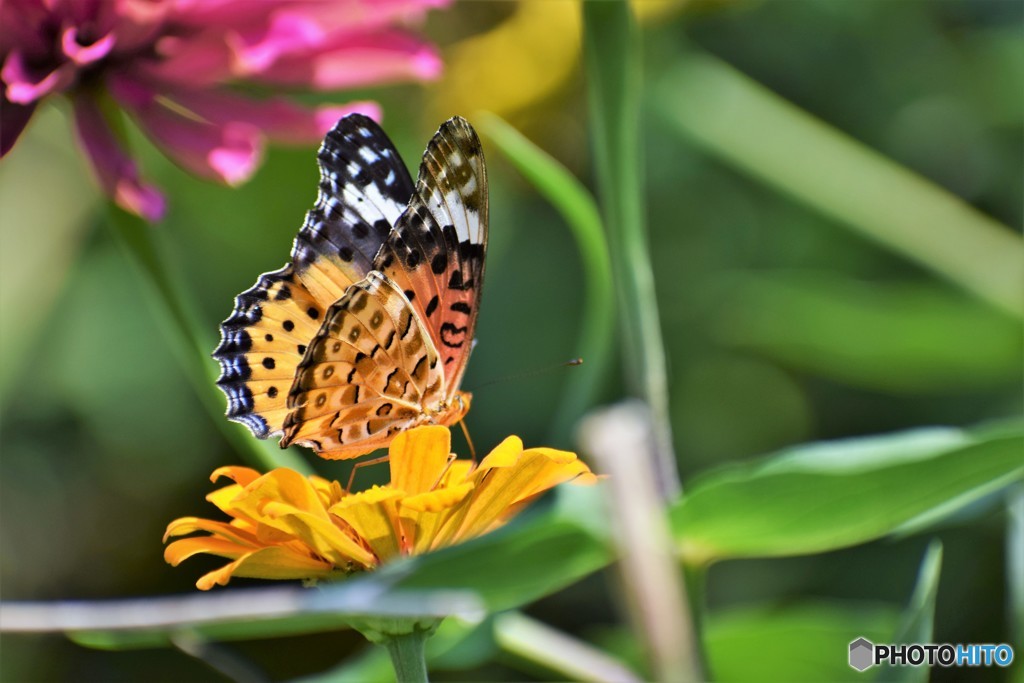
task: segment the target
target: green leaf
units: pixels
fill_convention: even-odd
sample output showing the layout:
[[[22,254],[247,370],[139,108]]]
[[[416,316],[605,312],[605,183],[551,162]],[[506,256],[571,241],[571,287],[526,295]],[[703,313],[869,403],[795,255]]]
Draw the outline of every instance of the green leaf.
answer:
[[[714,335],[728,345],[760,353],[784,365],[857,386],[889,392],[931,392],[983,388],[1006,385],[1021,374],[1022,340],[1018,323],[949,288],[902,283],[870,284],[822,272],[784,272],[764,274],[734,274],[722,283],[724,291],[712,329]]]
[[[927,267],[1017,319],[1024,318],[1024,242],[1018,234],[943,189],[807,113],[711,55],[695,50],[689,50],[655,87],[652,102],[679,133],[704,150],[835,219],[870,239]]]
[[[934,540],[929,546],[922,561],[913,595],[900,623],[893,636],[884,641],[892,643],[933,643],[935,607],[942,561],[942,543]],[[928,667],[886,666],[876,676],[875,681],[891,682],[889,681],[913,683],[928,682]]]
[[[1017,425],[971,432],[939,428],[813,444],[792,449],[755,462],[724,468],[696,479],[688,488],[688,494],[672,508],[672,523],[682,560],[697,565],[728,558],[784,556],[823,552],[870,541],[894,533],[905,533],[938,521],[1024,477],[1024,428]]]
[[[875,642],[883,642],[891,636],[899,618],[898,611],[890,607],[840,603],[802,603],[779,608],[763,607],[733,609],[708,615],[706,624],[705,644],[713,679],[722,683],[733,681],[862,681],[866,678],[848,665],[848,645],[858,635]]]
[[[239,615],[236,602],[229,616],[220,617],[214,610],[192,605],[190,610],[177,610],[174,615],[187,615],[150,627],[88,630],[88,618],[80,619],[76,629],[54,628],[49,630],[66,631],[79,644],[104,649],[117,649],[168,646],[174,633],[184,630],[206,640],[230,640],[266,638],[346,628],[361,617],[381,614],[399,616],[439,615],[437,604],[450,605],[455,597],[476,597],[488,613],[521,606],[561,589],[605,566],[611,560],[605,545],[574,523],[552,520],[551,516],[538,516],[458,546],[388,565],[376,572],[357,576],[337,584],[326,584],[320,593],[303,592],[292,614],[284,617],[262,617],[259,591],[246,598],[252,610]],[[135,606],[136,611],[159,613],[161,599],[154,599],[149,607]],[[230,590],[210,595],[210,604]],[[194,602],[205,596],[190,596]]]
[[[408,576],[395,580],[394,587],[411,590],[430,590],[446,588],[474,591],[485,604],[488,612],[495,612],[522,606],[559,590],[605,566],[612,558],[603,544],[576,524],[538,516],[532,523],[496,532],[465,544],[451,547],[410,561]],[[395,565],[395,574],[406,571],[399,565]],[[385,571],[381,576],[382,581],[390,580]]]
[[[480,126],[512,163],[559,212],[571,230],[579,251],[586,280],[584,285],[585,299],[579,336],[578,349],[585,364],[571,374],[565,399],[555,419],[555,433],[564,435],[591,404],[610,364],[614,333],[614,316],[611,260],[599,213],[593,198],[580,182],[563,166],[502,119],[494,114],[482,114]]]

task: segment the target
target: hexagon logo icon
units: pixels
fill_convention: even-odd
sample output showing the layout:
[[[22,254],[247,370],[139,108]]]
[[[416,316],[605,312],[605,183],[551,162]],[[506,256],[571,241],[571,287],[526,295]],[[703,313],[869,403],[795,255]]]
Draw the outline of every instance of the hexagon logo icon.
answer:
[[[861,636],[849,644],[849,665],[858,671],[862,672],[873,665],[873,644]]]

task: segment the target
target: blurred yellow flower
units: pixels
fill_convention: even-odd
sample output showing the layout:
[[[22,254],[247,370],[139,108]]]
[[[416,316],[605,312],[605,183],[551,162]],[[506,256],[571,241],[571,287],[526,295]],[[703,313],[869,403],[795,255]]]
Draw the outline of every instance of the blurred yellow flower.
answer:
[[[175,566],[192,555],[204,553],[228,559],[232,562],[201,577],[196,586],[203,590],[226,584],[233,576],[276,579],[319,579],[372,568],[399,556],[419,554],[475,537],[500,527],[540,494],[562,482],[591,483],[597,479],[573,453],[546,448],[524,449],[519,437],[509,436],[478,464],[450,457],[450,431],[442,426],[422,426],[400,434],[389,447],[391,483],[355,493],[346,493],[339,483],[281,468],[261,476],[249,467],[223,467],[213,472],[212,481],[224,476],[236,482],[210,494],[207,499],[232,518],[230,523],[185,516],[170,523],[163,540],[196,532],[207,534],[176,540],[165,548],[165,560]]]

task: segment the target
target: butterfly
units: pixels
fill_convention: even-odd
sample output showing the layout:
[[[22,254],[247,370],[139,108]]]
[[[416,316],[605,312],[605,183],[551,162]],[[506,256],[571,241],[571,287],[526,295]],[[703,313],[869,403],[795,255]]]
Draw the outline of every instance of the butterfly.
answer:
[[[279,435],[282,449],[292,443],[310,447],[327,459],[351,459],[387,445],[398,432],[422,424],[455,424],[469,411],[471,394],[458,390],[472,349],[481,296],[488,231],[488,196],[485,163],[480,140],[468,122],[457,116],[443,123],[426,147],[415,184],[390,139],[374,121],[360,114],[341,118],[318,149],[319,194],[294,241],[289,264],[260,276],[254,286],[237,296],[232,313],[220,326],[221,340],[213,355],[222,370],[217,383],[228,398],[227,418],[247,426],[258,439]]]

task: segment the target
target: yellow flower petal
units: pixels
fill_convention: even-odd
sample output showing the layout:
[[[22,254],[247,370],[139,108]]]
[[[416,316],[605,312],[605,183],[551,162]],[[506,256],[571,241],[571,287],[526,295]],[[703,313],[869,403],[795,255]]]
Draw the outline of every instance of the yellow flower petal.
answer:
[[[449,460],[451,444],[450,430],[446,427],[431,425],[400,433],[392,442],[389,451],[389,456],[391,475],[391,486],[413,495],[431,490],[439,481]]]
[[[403,499],[400,504],[400,513],[402,528],[407,540],[411,545],[411,554],[419,554],[432,549],[435,545],[438,530],[444,526],[452,516],[454,510],[472,491],[472,484],[467,481],[459,485],[421,494]]]
[[[487,532],[501,525],[538,495],[564,481],[593,482],[591,471],[572,453],[543,448],[525,450],[519,437],[508,437],[477,466],[467,461],[450,461],[450,432],[446,427],[429,426],[412,429],[396,438],[391,449],[392,484],[349,495],[336,482],[279,468],[261,476],[249,468],[229,467],[216,470],[215,478],[223,476],[235,481],[206,497],[231,518],[229,523],[185,516],[168,524],[164,540],[198,532],[204,535],[176,539],[165,549],[165,559],[175,565],[196,554],[204,553],[232,560],[228,564],[202,577],[197,584],[203,590],[226,583],[234,576],[284,579],[325,577],[357,569],[369,569],[398,556],[421,553]]]
[[[485,457],[476,471],[483,472],[496,467],[506,467],[514,465],[523,451],[523,444],[520,438],[514,435],[506,438]]]
[[[454,460],[448,467],[443,476],[439,485],[441,487],[449,487],[464,482],[475,469],[475,464],[468,460]]]
[[[327,512],[316,490],[306,477],[299,473],[286,468],[277,468],[247,485],[231,504],[231,515],[238,511],[273,528],[285,531],[274,518],[268,517],[261,510],[267,501],[281,502],[303,511],[308,512],[325,520],[329,519]]]
[[[531,448],[523,452],[521,457],[525,465],[537,458],[539,467],[529,484],[523,487],[513,503],[529,499],[559,484],[571,481],[575,484],[586,485],[596,483],[597,479],[575,453],[547,448]]]
[[[375,486],[368,490],[348,496],[330,508],[330,512],[351,526],[355,534],[364,539],[381,562],[401,554],[402,542],[397,507],[397,503],[405,494],[401,491],[385,487]]]
[[[289,548],[276,546],[261,549],[248,553],[225,566],[209,573],[200,578],[196,585],[200,590],[208,590],[215,585],[226,585],[233,576],[253,578],[280,579],[295,579],[324,578],[335,572],[329,563],[303,556]]]
[[[400,501],[400,506],[403,511],[408,510],[420,512],[438,512],[452,507],[461,502],[472,489],[472,484],[467,482],[456,486],[430,491],[413,496],[406,497]]]
[[[506,446],[507,440],[498,447],[506,449],[493,459],[489,455],[470,479],[477,485],[472,500],[463,518],[456,524],[451,524],[442,531],[443,542],[447,544],[482,534],[507,520],[512,507],[519,501],[541,493],[554,485],[571,479],[588,470],[572,453],[550,449],[534,449],[520,452],[514,461],[510,454],[514,450]]]
[[[287,535],[298,539],[318,555],[340,567],[345,567],[353,563],[365,568],[375,565],[376,561],[373,555],[334,524],[330,519],[325,520],[316,515],[303,511],[282,503],[270,502],[264,506],[264,513],[280,522]]]
[[[328,480],[318,476],[312,475],[308,479],[319,497],[324,508],[326,509],[341,499],[345,494],[339,482]]]
[[[224,539],[208,536],[202,536],[177,540],[167,546],[164,552],[164,560],[173,566],[176,566],[186,559],[200,553],[205,553],[229,559],[235,559],[253,551],[253,547],[238,544]]]
[[[236,525],[193,517],[185,517],[173,521],[168,525],[163,539],[165,543],[171,537],[184,535],[198,531],[204,531],[240,544],[248,544],[255,548],[258,540],[246,530]]]
[[[234,500],[245,491],[245,487],[237,484],[232,484],[207,494],[206,500],[218,507],[222,511],[229,514]]]
[[[211,481],[216,482],[218,478],[225,477],[231,479],[241,486],[244,487],[261,476],[259,472],[250,468],[238,466],[225,466],[216,469],[210,476]]]

